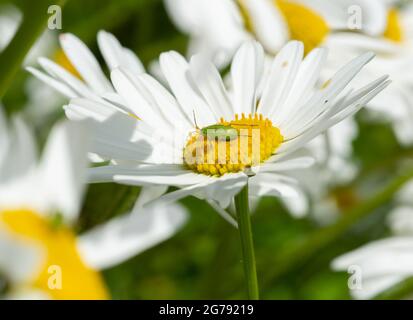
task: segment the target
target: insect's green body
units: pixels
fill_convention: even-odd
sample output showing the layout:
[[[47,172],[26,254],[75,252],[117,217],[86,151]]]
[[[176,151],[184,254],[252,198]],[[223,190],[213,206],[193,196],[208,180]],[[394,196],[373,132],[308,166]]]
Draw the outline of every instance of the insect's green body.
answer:
[[[238,136],[238,131],[234,128],[232,126],[219,124],[214,124],[200,129],[201,134],[206,137],[212,137],[216,139],[221,139],[232,140],[237,138]]]

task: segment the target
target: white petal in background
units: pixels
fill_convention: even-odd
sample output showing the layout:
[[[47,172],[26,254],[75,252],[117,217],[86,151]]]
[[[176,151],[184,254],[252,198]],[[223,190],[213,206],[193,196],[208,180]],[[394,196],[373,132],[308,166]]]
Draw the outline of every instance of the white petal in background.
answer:
[[[7,125],[4,113],[0,104],[0,136],[0,184],[4,184],[9,180],[24,176],[26,174],[33,168],[37,159],[37,155],[34,138],[32,133],[24,121],[19,116],[12,119],[11,124]]]
[[[413,236],[408,237],[393,237],[373,242],[353,251],[336,258],[331,265],[334,270],[341,271],[348,271],[349,267],[357,266],[361,272],[360,276],[362,281],[360,290],[351,290],[351,294],[357,298],[364,299],[371,298],[394,285],[400,281],[409,277],[413,274]]]
[[[49,199],[51,208],[57,210],[64,215],[65,219],[69,222],[75,221],[79,212],[86,180],[87,158],[87,151],[89,147],[89,141],[86,127],[86,123],[78,122],[71,122],[67,121],[59,124],[52,130],[51,134],[42,156],[40,180],[44,188],[45,196]]]
[[[91,267],[98,269],[105,269],[120,263],[166,240],[175,234],[184,224],[187,218],[187,211],[180,204],[160,204],[155,202],[148,206],[142,207],[145,203],[156,198],[165,191],[165,187],[151,187],[144,188],[131,213],[115,218],[104,224],[96,227],[78,238],[78,248],[81,255],[85,262]]]
[[[9,234],[7,230],[1,229],[4,227],[0,225],[0,269],[2,273],[6,278],[6,281],[10,281],[12,285],[17,285],[26,283],[29,281],[34,279],[41,270],[45,256],[45,254],[40,247],[34,245],[27,241],[22,241]]]

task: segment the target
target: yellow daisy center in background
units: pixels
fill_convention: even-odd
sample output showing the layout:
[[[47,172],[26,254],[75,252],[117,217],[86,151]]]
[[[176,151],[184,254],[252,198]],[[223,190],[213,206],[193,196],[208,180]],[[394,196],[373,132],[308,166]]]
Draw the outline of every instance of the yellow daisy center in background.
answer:
[[[62,49],[60,49],[56,51],[54,55],[54,61],[69,72],[76,77],[80,79],[82,78],[80,74],[77,70],[73,65],[66,55]]]
[[[183,151],[184,164],[190,169],[198,173],[214,176],[221,176],[227,173],[242,171],[247,168],[258,164],[265,161],[273,154],[283,141],[283,138],[278,128],[274,127],[269,119],[264,119],[262,115],[255,114],[246,116],[242,113],[241,117],[235,114],[235,119],[231,121],[226,121],[223,119],[217,124],[200,129],[190,135]]]
[[[54,299],[108,299],[108,294],[100,273],[87,267],[82,261],[78,253],[76,246],[76,238],[72,231],[63,225],[59,226],[54,226],[52,222],[29,210],[15,210],[0,212],[0,224],[4,225],[12,234],[21,239],[35,243],[45,250],[46,256],[44,263],[39,274],[35,276],[31,284],[34,288],[39,289],[47,293]],[[61,275],[61,283],[57,278]],[[56,272],[61,271],[60,275]]]
[[[384,37],[390,40],[397,42],[401,42],[403,39],[403,33],[402,28],[399,17],[399,13],[397,9],[394,8],[389,10],[387,18],[387,26],[385,31],[384,32]]]
[[[321,44],[330,30],[326,22],[323,17],[311,9],[301,4],[292,2],[287,0],[273,0],[275,5],[280,11],[284,18],[289,30],[290,35],[290,39],[302,41],[304,43],[305,53],[306,54]],[[243,0],[238,0],[240,11],[244,21],[245,29],[256,36],[256,31],[254,28],[254,24],[246,6]]]
[[[305,54],[306,54],[321,44],[330,30],[326,22],[323,17],[311,9],[301,4],[285,0],[273,0],[282,13],[287,22],[290,34],[290,39],[297,40],[304,42]]]

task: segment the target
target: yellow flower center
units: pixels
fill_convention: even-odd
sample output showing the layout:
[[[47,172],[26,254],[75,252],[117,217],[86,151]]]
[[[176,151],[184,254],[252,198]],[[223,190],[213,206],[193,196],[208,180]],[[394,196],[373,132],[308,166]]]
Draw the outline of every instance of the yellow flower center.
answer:
[[[56,51],[54,55],[54,61],[69,72],[76,77],[80,79],[82,79],[81,75],[73,65],[66,55],[62,49],[60,49]]]
[[[283,138],[278,128],[274,127],[269,119],[264,119],[262,115],[248,116],[242,114],[240,119],[236,114],[234,120],[228,121],[221,119],[219,123],[197,130],[190,134],[183,152],[184,164],[190,169],[198,173],[214,176],[221,176],[227,173],[243,171],[245,169],[265,161],[273,154],[283,141]]]
[[[285,20],[289,30],[290,35],[290,39],[298,40],[303,42],[305,47],[305,54],[306,54],[321,44],[330,30],[325,20],[317,13],[311,9],[299,3],[292,2],[287,0],[273,0],[275,6],[279,9]],[[243,0],[238,0],[240,11],[244,21],[245,28],[252,34],[256,35],[253,21]]]
[[[108,299],[108,293],[100,274],[94,270],[87,267],[82,261],[78,253],[76,246],[76,238],[72,231],[63,225],[57,225],[35,213],[28,210],[14,210],[0,212],[0,225],[4,225],[7,229],[11,233],[22,240],[37,244],[45,250],[46,257],[39,274],[34,276],[33,282],[29,284],[35,289],[39,289],[45,292],[54,299]]]
[[[248,9],[245,3],[245,0],[238,0],[238,3],[239,11],[242,17],[244,24],[245,29],[250,33],[255,34],[256,34],[253,24],[252,19],[248,11]]]
[[[403,33],[402,28],[399,17],[399,13],[397,9],[394,8],[389,10],[387,18],[387,26],[385,31],[384,32],[384,37],[390,40],[397,42],[402,42],[403,38]]]
[[[321,44],[330,30],[326,22],[323,17],[311,9],[301,4],[292,2],[287,0],[273,0],[282,13],[286,21],[289,29],[291,39],[302,41],[304,43],[305,53],[306,54]]]

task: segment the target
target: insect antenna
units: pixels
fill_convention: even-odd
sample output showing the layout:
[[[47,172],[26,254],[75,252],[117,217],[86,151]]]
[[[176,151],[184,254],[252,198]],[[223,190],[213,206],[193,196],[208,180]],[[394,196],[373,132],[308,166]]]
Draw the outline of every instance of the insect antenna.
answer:
[[[196,129],[200,129],[197,124],[195,112],[193,109],[193,116]]]

